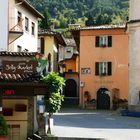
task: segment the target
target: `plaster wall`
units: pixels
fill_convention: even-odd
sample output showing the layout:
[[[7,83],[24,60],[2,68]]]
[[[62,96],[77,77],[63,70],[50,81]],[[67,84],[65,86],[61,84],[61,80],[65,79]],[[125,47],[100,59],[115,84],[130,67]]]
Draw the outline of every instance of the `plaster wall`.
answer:
[[[21,46],[22,47],[22,51],[24,51],[26,49],[30,52],[37,52],[37,47],[38,31],[38,18],[35,16],[24,7],[23,8],[22,4],[16,4],[12,3],[9,8],[10,8],[9,19],[10,23],[9,21],[9,30],[15,26],[16,26],[18,22],[17,21],[17,16],[18,12],[21,12],[22,16],[22,22],[23,32],[24,32],[22,36],[21,36],[17,39],[11,44],[9,45],[9,49],[10,51],[14,51],[17,52],[17,46]],[[26,31],[25,28],[25,18],[26,16],[29,20],[29,31]],[[32,21],[35,25],[35,28],[34,33],[36,34],[32,35],[31,33],[31,29]],[[10,37],[9,40],[11,40]]]
[[[140,11],[140,0],[131,0],[129,1],[130,3],[130,9],[129,7],[130,11],[129,9],[130,15],[129,13],[130,17],[129,15],[129,20],[136,20],[140,19],[140,13],[139,15]]]
[[[138,105],[140,98],[139,100],[140,84],[140,77],[139,73],[140,69],[140,48],[139,50],[140,44],[140,21],[139,23],[129,24],[128,28],[129,32],[129,105]]]
[[[84,91],[89,91],[92,98],[96,99],[96,95],[98,90],[101,88],[106,88],[111,92],[113,91],[111,90],[115,88],[119,89],[120,93],[119,98],[123,99],[127,99],[128,97],[128,36],[125,31],[125,29],[114,29],[106,30],[100,29],[98,30],[84,30],[80,32],[80,79],[84,84],[85,85],[80,88],[80,102],[82,105],[83,101],[83,97]],[[99,62],[97,61],[108,61],[112,62],[112,75],[110,76],[96,76],[95,73],[95,62]],[[104,47],[106,48],[95,47],[95,40],[96,36],[100,36],[101,35],[108,35],[112,36],[112,47]],[[90,73],[88,74],[81,74],[81,68],[90,68]]]

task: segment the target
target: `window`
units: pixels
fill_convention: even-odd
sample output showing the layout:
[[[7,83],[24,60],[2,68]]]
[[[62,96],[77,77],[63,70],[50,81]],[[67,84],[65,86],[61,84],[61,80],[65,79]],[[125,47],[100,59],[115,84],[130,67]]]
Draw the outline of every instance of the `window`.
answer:
[[[22,16],[21,12],[18,11],[17,20],[18,25],[22,27]]]
[[[44,38],[41,38],[41,54],[44,54],[45,49],[44,51],[45,48],[45,45]]]
[[[31,34],[34,35],[35,35],[35,25],[32,21],[31,28]]]
[[[72,69],[68,69],[68,72],[73,72],[73,70]]]
[[[21,52],[22,51],[22,47],[18,45],[17,48],[17,52]]]
[[[101,76],[105,76],[109,75],[107,76],[112,75],[112,62],[96,62],[95,65],[95,75],[99,76],[97,75]]]
[[[96,47],[112,47],[112,36],[96,36]]]
[[[26,16],[25,18],[25,30],[28,31],[29,31],[29,20]]]
[[[71,49],[72,48],[69,47],[65,48],[67,53],[71,53]]]

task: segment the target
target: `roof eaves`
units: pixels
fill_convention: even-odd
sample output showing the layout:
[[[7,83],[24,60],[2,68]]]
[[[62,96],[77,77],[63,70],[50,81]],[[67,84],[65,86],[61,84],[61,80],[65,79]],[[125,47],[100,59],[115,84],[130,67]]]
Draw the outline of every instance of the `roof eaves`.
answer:
[[[25,6],[28,8],[29,8],[29,11],[30,9],[33,13],[34,14],[39,18],[44,18],[44,16],[38,11],[26,0],[17,0],[20,2]]]
[[[127,26],[125,25],[103,25],[99,26],[92,26],[86,27],[88,26],[80,28],[80,30],[103,30],[116,29],[123,29]]]

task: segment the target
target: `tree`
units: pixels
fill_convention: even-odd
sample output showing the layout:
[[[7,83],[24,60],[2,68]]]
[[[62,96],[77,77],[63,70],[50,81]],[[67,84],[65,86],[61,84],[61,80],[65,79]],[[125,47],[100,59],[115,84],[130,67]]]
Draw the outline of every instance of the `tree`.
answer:
[[[60,93],[62,89],[65,84],[63,77],[59,76],[59,74],[54,72],[52,72],[47,75],[48,76],[43,77],[44,84],[45,83],[46,83],[49,93],[45,96],[45,100],[46,110],[49,114],[48,117],[48,127],[47,134],[51,134],[50,120],[52,117],[53,113],[57,112],[59,111],[61,107],[61,103],[63,100],[63,95],[60,94]]]
[[[8,127],[6,122],[2,114],[0,114],[0,136],[4,136],[8,135]],[[0,137],[0,139],[1,139],[1,138]]]
[[[46,9],[43,14],[44,18],[41,20],[40,24],[40,28],[43,29],[49,29],[51,24],[50,18],[52,17],[50,15],[47,11]]]
[[[45,10],[47,10],[50,14],[52,19],[55,19],[59,21],[60,23],[61,24],[56,23],[59,27],[56,28],[66,28],[68,23],[73,23],[68,19],[74,19],[73,21],[77,23],[79,19],[85,16],[88,17],[87,13],[91,13],[91,14],[93,18],[92,20],[87,21],[87,25],[92,25],[93,20],[96,25],[95,20],[96,19],[98,19],[98,23],[96,24],[106,24],[114,23],[114,21],[113,20],[118,18],[119,16],[122,23],[123,22],[125,21],[127,16],[128,16],[129,4],[129,0],[29,0],[35,7],[35,8],[41,12],[42,12]],[[104,22],[104,19],[106,20],[104,16],[105,13],[110,18],[106,18],[108,19]],[[112,16],[116,16],[116,18],[114,17]],[[103,15],[103,16],[99,16],[102,15]]]
[[[93,18],[90,13],[88,16],[88,18],[85,23],[86,26],[93,26],[94,24]]]

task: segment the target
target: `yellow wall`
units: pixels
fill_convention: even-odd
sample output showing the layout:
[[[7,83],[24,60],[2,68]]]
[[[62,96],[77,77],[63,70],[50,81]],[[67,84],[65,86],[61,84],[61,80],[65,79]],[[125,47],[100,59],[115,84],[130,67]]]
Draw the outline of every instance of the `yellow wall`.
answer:
[[[25,140],[27,136],[27,123],[28,115],[27,117],[28,113],[28,109],[26,112],[19,112],[15,111],[15,105],[18,104],[23,104],[27,105],[27,110],[28,108],[28,100],[24,99],[3,99],[2,104],[3,104],[3,108],[13,108],[13,116],[5,116],[5,118],[8,124],[11,125],[16,125],[14,124],[19,125],[20,125],[20,140]],[[17,140],[19,140],[18,138]]]
[[[45,54],[44,54],[47,58],[48,56],[49,52],[52,56],[53,58],[53,49],[54,41],[54,37],[52,36],[46,36],[44,37],[45,43]]]
[[[54,36],[51,36],[47,35],[49,36],[44,36],[45,46],[45,48],[44,55],[47,59],[48,57],[49,52],[51,55],[51,67],[52,71],[57,71],[57,62],[56,58],[57,60],[57,55],[58,51],[57,48],[57,44],[56,44]]]

